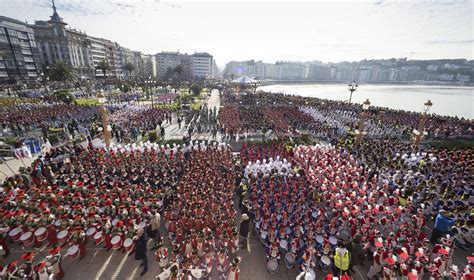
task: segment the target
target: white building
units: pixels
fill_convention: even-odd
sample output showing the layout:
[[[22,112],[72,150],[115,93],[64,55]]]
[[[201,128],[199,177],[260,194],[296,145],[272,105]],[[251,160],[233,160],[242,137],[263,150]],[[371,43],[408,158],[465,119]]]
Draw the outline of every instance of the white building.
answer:
[[[200,78],[209,79],[214,78],[213,71],[213,56],[207,53],[196,53],[191,56],[191,72],[193,77],[196,78]]]

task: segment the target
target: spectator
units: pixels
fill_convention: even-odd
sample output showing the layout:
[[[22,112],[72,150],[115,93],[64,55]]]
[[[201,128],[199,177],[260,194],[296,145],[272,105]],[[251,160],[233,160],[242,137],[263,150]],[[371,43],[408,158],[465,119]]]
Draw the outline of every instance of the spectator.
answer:
[[[245,248],[247,245],[248,234],[249,232],[250,220],[247,214],[243,214],[241,217],[240,229],[240,233],[242,241],[241,244],[241,248]]]
[[[146,236],[144,233],[143,229],[139,229],[136,236],[134,237],[136,249],[135,254],[135,259],[137,260],[141,260],[142,262],[140,266],[143,266],[143,270],[140,274],[140,276],[143,276],[148,270],[147,249],[147,241]]]
[[[439,213],[436,218],[435,223],[430,240],[434,245],[437,242],[440,237],[448,233],[451,227],[455,223],[455,219],[448,217],[447,214],[446,210],[442,209]]]

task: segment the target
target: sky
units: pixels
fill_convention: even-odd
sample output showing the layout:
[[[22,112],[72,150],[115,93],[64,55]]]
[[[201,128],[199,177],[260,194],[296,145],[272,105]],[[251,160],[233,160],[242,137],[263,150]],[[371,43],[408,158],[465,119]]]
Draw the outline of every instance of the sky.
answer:
[[[244,0],[239,2],[230,0],[210,1],[187,0],[183,1],[161,0],[55,0],[59,15],[67,22],[69,27],[79,29],[90,35],[115,41],[125,47],[149,54],[165,51],[196,52],[207,52],[213,55],[220,67],[232,60],[260,60],[270,63],[280,60],[295,61],[308,61],[317,60],[325,62],[356,61],[364,59],[373,59],[406,57],[410,59],[461,58],[473,59],[474,42],[473,27],[473,0],[358,0],[270,1],[266,0],[254,1]],[[0,14],[5,16],[32,23],[36,20],[47,20],[52,13],[51,0],[0,0]]]

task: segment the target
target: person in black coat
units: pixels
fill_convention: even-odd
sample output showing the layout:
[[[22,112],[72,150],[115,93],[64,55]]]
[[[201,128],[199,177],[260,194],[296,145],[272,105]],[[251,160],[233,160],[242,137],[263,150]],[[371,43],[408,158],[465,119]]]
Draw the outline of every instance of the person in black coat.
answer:
[[[242,214],[241,218],[240,229],[240,233],[242,241],[241,244],[242,248],[245,248],[247,245],[248,234],[249,232],[250,220],[247,214]]]
[[[141,276],[142,276],[146,273],[148,269],[147,248],[147,239],[143,229],[139,228],[141,229],[138,229],[137,234],[134,238],[136,251],[135,249],[135,259],[138,260],[142,260],[142,264],[139,266],[143,266],[143,270],[140,275]]]

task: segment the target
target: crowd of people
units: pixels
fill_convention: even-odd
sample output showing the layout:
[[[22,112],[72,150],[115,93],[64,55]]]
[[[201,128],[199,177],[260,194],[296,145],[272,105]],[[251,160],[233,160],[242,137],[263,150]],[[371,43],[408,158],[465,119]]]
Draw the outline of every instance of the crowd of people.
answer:
[[[310,107],[300,107],[299,110],[304,113],[310,115],[313,119],[312,121],[316,123],[314,128],[317,127],[316,132],[319,137],[323,137],[327,139],[331,139],[335,136],[343,136],[349,131],[355,131],[358,127],[360,117],[355,111],[333,110],[329,108],[320,108],[318,109]],[[364,129],[367,133],[367,137],[395,137],[404,133],[404,131],[398,129],[384,124],[379,120],[376,123],[374,119],[369,118],[365,123],[365,127]]]
[[[419,280],[427,272],[436,279],[445,275],[461,277],[464,272],[451,264],[450,259],[454,248],[472,249],[474,216],[471,212],[474,197],[471,189],[472,175],[472,153],[467,150],[449,151],[429,151],[416,154],[407,154],[402,148],[411,149],[409,145],[378,141],[367,141],[365,148],[343,145],[338,148],[318,146],[301,146],[287,153],[281,161],[278,152],[261,153],[262,147],[243,147],[241,154],[250,189],[248,205],[257,234],[266,249],[269,273],[276,273],[281,260],[289,267],[299,264],[304,272],[317,266],[326,274],[350,273],[352,265],[359,265],[367,258],[373,263],[367,277],[389,279],[393,277],[407,277],[411,274]],[[436,222],[430,238],[428,225],[434,218]],[[264,147],[265,151],[277,151],[279,147]],[[373,164],[362,163],[361,158],[368,162],[375,160]],[[246,161],[250,157],[255,161]],[[375,159],[382,157],[382,162]]]
[[[403,141],[418,124],[420,114],[379,108],[369,108],[365,125],[367,136],[362,142],[355,142],[350,133],[356,129],[362,111],[360,105],[296,96],[260,92],[254,95],[224,96],[224,107],[185,111],[177,115],[179,128],[183,122],[190,135],[195,132],[216,135],[219,128],[224,140],[246,139],[248,135],[271,132],[283,139],[307,130],[322,138],[331,139],[337,145],[291,146],[283,144],[242,145],[238,156],[234,156],[229,144],[189,142],[183,145],[159,145],[155,143],[95,145],[90,141],[88,147],[70,144],[50,149],[30,166],[4,182],[0,196],[0,254],[2,260],[0,274],[8,279],[16,277],[46,279],[51,276],[63,278],[62,258],[83,259],[87,254],[86,242],[91,241],[98,246],[132,254],[143,263],[143,276],[148,271],[147,239],[152,238],[157,262],[163,270],[161,277],[175,276],[208,279],[237,279],[240,247],[247,244],[248,232],[253,231],[265,249],[268,273],[276,274],[283,263],[288,268],[297,268],[306,279],[314,279],[316,272],[340,277],[352,275],[354,267],[370,264],[367,279],[407,279],[472,277],[473,259],[463,269],[452,264],[453,251],[461,249],[472,250],[474,233],[473,158],[472,149],[419,149]],[[102,127],[99,107],[73,105],[30,99],[21,101],[2,101],[0,121],[2,130],[19,137],[30,131],[41,130],[46,137],[51,128],[59,128],[73,137],[84,134],[88,140],[97,137]],[[121,99],[107,105],[112,135],[117,143],[136,142],[140,136],[154,130],[164,133],[164,125],[172,120],[171,110],[127,104]],[[431,115],[426,127],[430,137],[472,136],[472,121]],[[8,258],[11,245],[26,248],[19,260]],[[50,254],[44,259],[33,249],[45,246]],[[163,95],[159,102],[174,100],[176,93]],[[234,193],[238,195],[239,205],[234,205]],[[67,248],[67,254],[61,253],[61,247]]]
[[[112,133],[116,138],[118,142],[123,142],[124,137],[128,137],[133,140],[136,141],[139,135],[155,130],[159,132],[161,131],[165,121],[170,122],[172,114],[169,110],[165,109],[155,108],[143,105],[129,105],[119,104],[113,108],[115,108],[110,116],[110,120],[112,124]]]
[[[235,225],[236,212],[232,202],[234,191],[235,169],[231,148],[225,144],[192,143],[185,145],[162,146],[148,142],[138,145],[112,145],[108,150],[101,147],[64,146],[60,148],[54,148],[42,158],[35,161],[30,168],[23,170],[21,174],[7,179],[3,185],[0,208],[2,212],[0,223],[1,233],[2,259],[8,258],[11,243],[21,244],[26,250],[24,258],[2,265],[0,269],[2,276],[11,279],[17,277],[31,279],[37,274],[53,275],[61,279],[64,275],[61,265],[61,258],[83,259],[87,254],[85,244],[88,240],[108,250],[112,249],[139,254],[144,266],[143,274],[147,273],[148,265],[142,242],[145,235],[155,238],[156,254],[160,260],[165,259],[167,264],[180,263],[180,274],[201,273],[204,277],[213,273],[226,278],[236,268],[234,264],[239,242],[237,229]],[[171,248],[165,247],[160,230],[160,213],[165,217],[167,236],[171,242]],[[47,244],[51,254],[46,261],[35,259],[35,248],[39,248]],[[61,256],[58,246],[67,246],[67,253]],[[164,269],[170,265],[163,265]]]
[[[189,149],[182,179],[177,187],[176,198],[165,213],[166,228],[173,247],[174,257],[173,262],[180,262],[182,270],[187,271],[194,269],[203,269],[204,279],[217,274],[220,279],[227,279],[231,266],[232,259],[236,256],[239,244],[238,230],[235,226],[236,212],[233,206],[235,171],[231,148],[225,144],[206,145],[202,143],[194,143]]]
[[[29,100],[22,102],[15,101],[9,102],[0,108],[0,125],[4,134],[11,134],[17,137],[25,136],[28,132],[41,131],[46,138],[49,128],[64,128],[66,129],[73,128],[77,130],[79,124],[89,127],[89,125],[99,118],[99,112],[98,107],[85,105],[84,106],[67,104],[56,102],[44,102],[40,100],[34,101]]]
[[[358,124],[362,110],[360,105],[339,101],[325,100],[314,98],[276,93],[258,92],[257,94],[237,95],[226,95],[223,99],[224,106],[221,110],[220,119],[221,127],[234,133],[265,132],[271,130],[278,132],[286,132],[290,129],[308,130],[320,136],[328,139],[341,137],[349,131],[354,131],[358,128]],[[379,138],[388,136],[409,139],[412,135],[412,131],[419,126],[421,114],[417,113],[378,107],[372,107],[366,112],[365,131],[369,136]],[[451,137],[472,137],[474,133],[473,126],[473,121],[454,117],[431,115],[426,123],[425,130],[430,138],[439,139]]]

